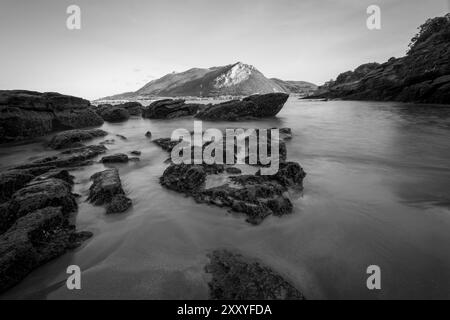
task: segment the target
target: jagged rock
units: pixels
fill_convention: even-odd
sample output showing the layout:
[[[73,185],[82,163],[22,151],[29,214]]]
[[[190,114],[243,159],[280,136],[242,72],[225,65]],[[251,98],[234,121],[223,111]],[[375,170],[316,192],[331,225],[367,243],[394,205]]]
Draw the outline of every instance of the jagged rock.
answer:
[[[288,94],[280,93],[269,93],[271,94],[256,95],[250,96],[241,100],[234,100],[218,104],[208,106],[197,113],[196,118],[204,120],[216,120],[233,121],[269,117],[275,116],[283,107],[289,96]]]
[[[102,125],[103,121],[94,111],[89,101],[80,98],[54,93],[44,93],[21,90],[0,90],[0,143],[21,140],[45,135],[54,131],[63,130]]]
[[[30,169],[34,168],[37,169],[41,167],[72,167],[86,165],[90,163],[89,160],[97,156],[106,152],[107,148],[102,145],[92,145],[88,146],[66,150],[54,156],[42,158],[34,161],[30,163],[18,166],[14,169]]]
[[[91,176],[92,184],[89,190],[89,195],[88,200],[95,205],[106,205],[107,209],[107,213],[123,212],[124,208],[128,209],[131,205],[131,201],[125,201],[125,195],[121,182],[118,170],[114,168],[99,172]],[[116,198],[117,196],[121,197]]]
[[[31,271],[52,259],[62,255],[67,251],[80,245],[80,243],[93,235],[89,232],[75,233],[75,227],[70,225],[68,218],[60,208],[56,207],[48,207],[43,209],[37,210],[19,219],[7,232],[0,236],[0,292],[3,292],[19,282]]]
[[[286,194],[289,188],[294,188],[300,191],[303,187],[303,179],[306,175],[298,163],[290,162],[284,162],[280,164],[279,171],[273,175],[261,175],[259,170],[256,175],[247,175],[233,176],[229,177],[230,181],[235,184],[233,186],[228,183],[214,188],[205,189],[205,182],[208,174],[216,174],[224,171],[223,165],[211,165],[173,164],[168,167],[160,178],[161,185],[167,188],[193,197],[196,202],[205,203],[222,207],[227,207],[233,211],[243,213],[247,215],[247,221],[252,224],[260,224],[267,216],[272,215],[280,216],[292,212],[293,206]]]
[[[49,143],[49,147],[55,149],[59,149],[73,147],[74,143],[80,142],[93,139],[93,138],[106,136],[108,133],[104,131],[99,129],[84,130],[74,129],[76,130],[71,130],[58,133],[51,139]]]
[[[300,291],[278,274],[268,267],[256,260],[245,257],[240,254],[231,252],[227,250],[216,250],[208,255],[210,262],[205,266],[205,271],[211,274],[212,278],[208,285],[209,285],[211,299],[226,300],[304,300],[305,298]]]
[[[152,103],[148,106],[143,109],[142,115],[144,118],[157,119],[171,119],[186,116],[191,116],[195,114],[199,108],[199,104],[186,104],[185,100],[177,99],[179,100],[167,99],[159,100]]]
[[[101,160],[102,163],[126,163],[129,161],[129,157],[125,154],[113,154],[115,155],[111,155],[103,157]]]

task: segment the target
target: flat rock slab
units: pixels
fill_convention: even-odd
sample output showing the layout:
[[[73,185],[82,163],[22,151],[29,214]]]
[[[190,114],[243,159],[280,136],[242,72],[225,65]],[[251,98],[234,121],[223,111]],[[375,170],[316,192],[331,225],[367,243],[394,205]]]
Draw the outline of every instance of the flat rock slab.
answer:
[[[126,163],[130,160],[127,154],[114,154],[114,155],[110,155],[108,156],[102,157],[101,162],[104,163]]]
[[[212,274],[212,279],[209,283],[210,295],[210,299],[225,300],[303,300],[305,299],[301,292],[273,270],[256,260],[245,257],[240,254],[231,252],[227,250],[216,250],[207,256],[211,259],[209,263],[205,268],[206,272]]]

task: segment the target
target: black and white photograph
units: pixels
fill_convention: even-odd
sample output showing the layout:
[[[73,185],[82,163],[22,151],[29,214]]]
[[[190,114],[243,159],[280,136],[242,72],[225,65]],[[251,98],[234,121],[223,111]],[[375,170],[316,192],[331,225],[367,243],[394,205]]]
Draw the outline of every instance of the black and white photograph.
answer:
[[[120,300],[173,301],[163,312],[181,319],[226,318],[232,315],[250,319],[279,314],[276,299],[297,308],[311,300],[450,300],[450,0],[4,0],[0,2],[0,300]]]

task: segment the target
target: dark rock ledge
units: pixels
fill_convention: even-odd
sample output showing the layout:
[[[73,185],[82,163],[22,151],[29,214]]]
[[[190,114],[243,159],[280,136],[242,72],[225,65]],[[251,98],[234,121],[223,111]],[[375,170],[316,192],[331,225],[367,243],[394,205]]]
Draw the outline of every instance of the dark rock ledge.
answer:
[[[103,120],[94,111],[89,101],[76,97],[64,95],[56,93],[44,93],[22,90],[0,90],[0,143],[15,141],[42,136],[55,131],[80,128],[85,127],[99,126],[103,124]]]
[[[125,196],[118,170],[114,168],[95,173],[91,178],[93,182],[89,190],[89,194],[88,201],[96,205],[105,205],[107,214],[126,212],[132,205],[131,200]]]
[[[102,130],[98,129],[85,130],[75,129],[76,130],[71,130],[58,133],[49,142],[48,146],[53,149],[59,149],[75,147],[80,147],[80,143],[84,141],[90,140],[98,137],[102,137],[107,135],[108,133]]]
[[[71,224],[71,216],[77,209],[76,197],[71,191],[73,183],[73,177],[65,170],[54,169],[41,167],[42,168],[24,170],[22,173],[33,177],[31,181],[21,186],[23,182],[20,177],[16,184],[9,184],[13,187],[3,194],[3,200],[7,200],[0,205],[0,292],[5,291],[22,280],[28,273],[50,260],[57,257],[78,246],[92,235],[90,232],[76,232],[75,226]],[[8,197],[14,188],[18,190]]]
[[[212,274],[212,279],[209,283],[210,295],[210,299],[225,300],[304,300],[305,298],[301,292],[275,272],[263,264],[256,260],[245,257],[240,254],[231,252],[227,250],[216,250],[209,254],[210,261],[205,268],[205,272]]]

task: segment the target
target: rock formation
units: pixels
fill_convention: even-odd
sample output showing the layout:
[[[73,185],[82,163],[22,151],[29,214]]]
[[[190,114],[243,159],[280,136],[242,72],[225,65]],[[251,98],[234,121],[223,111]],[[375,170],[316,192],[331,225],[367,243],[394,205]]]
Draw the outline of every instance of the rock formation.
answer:
[[[165,100],[159,100],[152,103],[148,106],[143,109],[142,115],[144,118],[157,119],[171,119],[186,116],[191,116],[197,113],[200,106],[199,104],[186,104],[184,100],[163,99]]]
[[[43,93],[21,90],[2,90],[0,93],[0,143],[21,140],[45,135],[54,131],[73,129],[92,126],[99,126],[104,122],[93,110],[89,101],[80,98],[54,93]]]
[[[69,148],[75,146],[79,146],[79,143],[99,137],[106,136],[108,133],[102,130],[98,129],[85,130],[75,129],[76,130],[71,130],[58,133],[49,142],[48,146],[53,149],[58,149]]]
[[[256,95],[250,96],[241,100],[235,100],[213,105],[209,105],[197,113],[196,118],[203,120],[212,120],[233,121],[269,117],[273,117],[281,110],[290,95],[282,93],[270,93],[272,94]]]
[[[95,205],[106,205],[106,214],[119,213],[124,212],[130,208],[132,204],[130,199],[126,197],[123,189],[118,170],[114,168],[99,172],[93,175],[91,179],[93,182],[89,190],[89,195],[88,200]]]
[[[258,261],[227,250],[216,250],[208,255],[210,262],[206,265],[205,269],[207,273],[211,274],[212,278],[209,284],[210,298],[217,300],[303,300],[305,299],[301,292],[275,272]]]
[[[365,64],[351,71],[340,74],[335,81],[331,81],[323,86],[313,95],[307,98],[336,98],[350,100],[371,100],[450,104],[450,13],[446,16],[430,19],[420,27],[420,32],[413,38],[406,56],[399,58],[391,58],[387,62],[380,64],[375,63]]]

